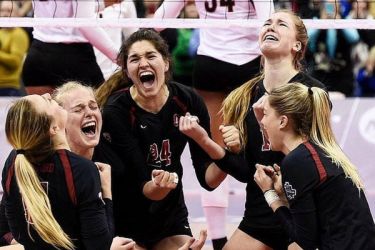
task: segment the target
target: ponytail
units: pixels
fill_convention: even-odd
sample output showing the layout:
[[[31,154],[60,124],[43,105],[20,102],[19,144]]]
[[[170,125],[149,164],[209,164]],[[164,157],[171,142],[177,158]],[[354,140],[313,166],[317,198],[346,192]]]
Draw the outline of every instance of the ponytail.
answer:
[[[315,144],[322,148],[325,153],[330,157],[335,164],[342,167],[346,177],[350,178],[359,190],[364,187],[362,183],[356,167],[351,162],[342,150],[336,141],[331,125],[330,121],[330,105],[328,93],[322,89],[315,87],[311,88],[312,92],[311,96],[313,105],[313,109],[311,129],[309,137]]]
[[[52,245],[57,249],[61,248],[66,249],[73,250],[74,246],[68,235],[64,233],[60,226],[53,216],[49,199],[39,180],[33,167],[23,154],[18,154],[15,160],[15,174],[25,211],[25,219],[27,220],[28,232],[31,239],[32,239],[29,226],[31,224],[42,239],[47,243]]]
[[[225,125],[234,125],[238,129],[240,134],[241,148],[244,148],[247,142],[247,130],[246,126],[245,121],[246,116],[249,111],[249,108],[251,101],[253,90],[255,86],[258,82],[264,78],[264,73],[248,81],[237,88],[230,93],[225,99],[222,106],[221,112],[222,112]]]
[[[119,70],[109,77],[108,80],[103,83],[100,87],[95,90],[95,97],[100,108],[102,108],[107,101],[110,95],[116,91],[120,89],[125,87],[130,86],[130,82],[125,76],[124,78],[123,71]]]

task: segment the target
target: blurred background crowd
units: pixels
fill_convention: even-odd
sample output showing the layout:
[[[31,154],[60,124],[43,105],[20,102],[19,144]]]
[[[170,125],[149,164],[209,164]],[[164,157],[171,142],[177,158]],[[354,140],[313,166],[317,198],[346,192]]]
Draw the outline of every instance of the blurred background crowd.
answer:
[[[375,30],[363,29],[309,29],[309,42],[305,65],[306,71],[327,85],[328,90],[335,93],[343,98],[355,96],[364,97],[375,97]],[[0,28],[0,96],[21,96],[26,94],[28,87],[22,78],[23,63],[33,38],[32,28],[18,28]],[[309,19],[373,19],[375,15],[375,1],[367,0],[313,1],[299,0],[275,1],[275,9],[284,8],[291,9],[298,13],[302,18]],[[167,29],[162,32],[163,37],[168,41],[173,59],[173,71],[175,80],[187,85],[191,85],[194,60],[199,42],[199,32],[195,29]],[[124,0],[99,11],[99,17],[120,18],[151,18],[162,1],[154,0]],[[33,17],[33,11],[31,1],[0,1],[0,17]],[[118,66],[109,62],[96,50],[96,57],[105,79],[112,72],[109,68]],[[121,45],[121,41],[137,29],[106,29],[113,39],[121,40],[116,43]],[[197,18],[198,14],[193,1],[189,0],[179,18]]]

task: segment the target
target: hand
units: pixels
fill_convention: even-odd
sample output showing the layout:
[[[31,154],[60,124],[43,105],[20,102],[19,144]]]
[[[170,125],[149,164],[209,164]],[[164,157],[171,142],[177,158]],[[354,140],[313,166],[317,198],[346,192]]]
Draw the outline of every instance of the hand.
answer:
[[[280,166],[276,165],[278,164],[273,164],[274,175],[272,177],[274,184],[274,188],[277,193],[280,197],[284,196],[284,192],[282,182],[282,178],[280,170]]]
[[[223,126],[225,125],[220,125],[219,130],[221,131],[225,146],[232,152],[239,153],[242,147],[241,143],[239,130],[234,126],[233,125]]]
[[[268,190],[273,189],[274,189],[274,181],[270,175],[272,167],[266,166],[260,164],[256,164],[256,169],[257,169],[254,175],[254,179],[262,191],[263,193]]]
[[[264,104],[267,97],[266,95],[263,95],[258,101],[253,104],[252,108],[256,118],[259,124],[261,124],[261,120],[263,119],[264,113]]]
[[[161,188],[171,189],[175,189],[178,184],[179,180],[177,173],[173,172],[170,173],[170,172],[162,170],[156,170],[156,169],[152,171],[152,180],[155,185]]]
[[[190,250],[188,249],[196,250],[200,250],[204,246],[207,236],[207,231],[205,230],[201,230],[200,232],[200,236],[198,240],[194,239],[195,238],[190,238],[184,245],[177,249],[180,250]]]
[[[110,250],[135,250],[135,242],[131,239],[126,238],[122,237],[115,237],[112,242]]]
[[[96,165],[99,171],[100,178],[102,191],[103,193],[103,198],[107,198],[112,199],[111,184],[111,166],[107,164],[99,162],[95,162]]]
[[[185,116],[181,116],[179,120],[179,129],[182,133],[196,141],[209,136],[207,132],[204,128],[199,125],[199,120],[197,116],[192,116],[187,112]]]

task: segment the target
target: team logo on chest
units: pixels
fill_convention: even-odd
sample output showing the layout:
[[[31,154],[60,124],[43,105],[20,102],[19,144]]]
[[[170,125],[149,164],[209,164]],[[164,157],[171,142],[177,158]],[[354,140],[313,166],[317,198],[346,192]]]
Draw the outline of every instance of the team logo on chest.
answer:
[[[284,185],[284,189],[287,196],[289,200],[290,200],[294,199],[297,193],[296,188],[295,190],[289,182],[285,182]]]

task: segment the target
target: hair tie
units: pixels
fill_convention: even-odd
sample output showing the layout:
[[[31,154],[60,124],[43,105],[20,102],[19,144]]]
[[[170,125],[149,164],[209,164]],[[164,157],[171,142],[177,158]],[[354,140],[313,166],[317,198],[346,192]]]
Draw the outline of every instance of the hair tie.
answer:
[[[23,149],[17,149],[16,151],[17,155],[20,154],[25,154],[25,150]]]
[[[313,91],[311,87],[308,87],[308,91],[309,95],[313,95]]]

